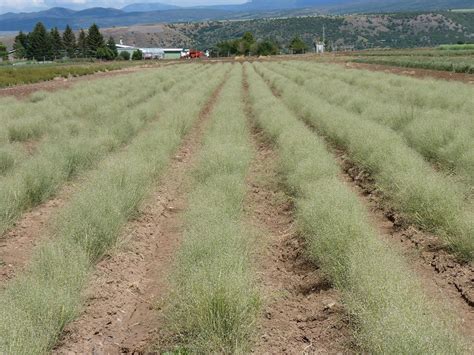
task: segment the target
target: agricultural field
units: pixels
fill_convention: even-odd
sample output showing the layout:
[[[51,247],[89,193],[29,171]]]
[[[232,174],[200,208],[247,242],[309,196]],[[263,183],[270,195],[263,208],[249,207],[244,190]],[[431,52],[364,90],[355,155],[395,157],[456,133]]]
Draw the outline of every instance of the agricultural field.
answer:
[[[348,68],[339,65],[308,60],[187,63],[135,70],[122,75],[84,81],[50,92],[39,91],[19,98],[0,96],[0,354],[132,353],[375,353],[468,354],[474,352],[474,87],[465,83],[415,78]]]
[[[364,51],[357,53],[356,57],[353,61],[357,63],[362,63],[388,65],[409,68],[414,68],[436,70],[472,74],[474,73],[474,45],[465,44],[467,45],[445,45],[441,46],[436,49],[420,50],[408,50]]]
[[[103,63],[89,63],[70,63],[62,64],[58,63],[46,64],[29,64],[13,66],[14,65],[0,65],[0,88],[22,84],[28,84],[51,80],[58,78],[63,78],[83,76],[100,72],[105,72],[117,70],[137,65],[137,63],[131,62]]]

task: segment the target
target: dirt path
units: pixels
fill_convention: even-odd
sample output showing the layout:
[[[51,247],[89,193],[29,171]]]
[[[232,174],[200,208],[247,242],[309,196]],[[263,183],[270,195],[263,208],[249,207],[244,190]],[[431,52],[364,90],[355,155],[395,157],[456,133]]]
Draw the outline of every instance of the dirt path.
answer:
[[[452,81],[460,81],[469,84],[474,84],[474,75],[472,74],[457,73],[445,71],[440,71],[434,70],[413,68],[409,68],[386,65],[363,63],[347,62],[343,63],[339,62],[334,62],[340,64],[344,64],[345,67],[349,69],[363,69],[373,71],[378,71],[395,74],[413,77],[418,78],[431,78]]]
[[[181,211],[186,207],[187,175],[195,163],[206,124],[223,84],[214,93],[201,112],[197,124],[185,138],[183,143],[166,172],[160,179],[161,183],[141,209],[140,217],[128,224],[123,236],[124,245],[112,255],[98,264],[86,293],[87,300],[84,312],[79,319],[67,326],[60,343],[53,353],[61,354],[82,353],[108,353],[112,354],[142,352],[149,350],[158,337],[164,316],[161,311],[157,313],[155,309],[168,295],[168,278],[175,254],[181,242],[183,225]]]
[[[24,99],[33,93],[39,91],[46,91],[51,92],[72,87],[75,84],[81,82],[108,78],[120,75],[124,75],[134,73],[151,67],[145,66],[138,66],[105,72],[99,72],[92,74],[77,77],[67,78],[63,78],[61,77],[53,80],[38,82],[38,83],[18,85],[4,88],[0,88],[0,96],[13,96],[19,99]]]
[[[278,157],[260,131],[254,128],[252,134],[252,139],[256,152],[256,157],[252,163],[247,181],[248,193],[246,200],[246,212],[248,223],[261,234],[260,243],[256,257],[262,294],[265,295],[263,311],[260,321],[258,332],[259,336],[253,349],[254,354],[285,354],[324,353],[354,353],[348,317],[342,306],[340,293],[329,285],[320,269],[306,258],[304,242],[297,234],[294,226],[293,207],[290,199],[284,192],[284,188],[278,180]],[[247,105],[248,116],[251,117],[250,107]]]

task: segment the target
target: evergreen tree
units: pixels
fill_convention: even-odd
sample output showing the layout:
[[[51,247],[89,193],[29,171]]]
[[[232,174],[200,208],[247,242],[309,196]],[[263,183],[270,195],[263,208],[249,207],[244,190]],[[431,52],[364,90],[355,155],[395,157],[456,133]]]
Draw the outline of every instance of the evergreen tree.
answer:
[[[0,44],[0,59],[3,60],[8,60],[8,52],[6,47],[1,41]]]
[[[106,45],[108,49],[110,49],[113,54],[113,58],[116,58],[118,56],[118,52],[116,44],[113,38],[114,37],[109,37],[109,38]]]
[[[17,36],[16,36],[14,41],[13,48],[15,51],[14,55],[16,59],[21,59],[27,57],[27,53],[28,43],[27,44],[28,39],[27,35],[25,35],[21,30]]]
[[[292,50],[293,54],[300,54],[304,53],[307,49],[308,48],[306,44],[303,40],[298,37],[294,37],[290,43],[289,49]]]
[[[63,44],[61,36],[56,26],[55,28],[51,29],[50,36],[51,43],[52,53],[54,59],[58,59],[62,58],[63,54]]]
[[[77,47],[78,51],[80,57],[85,58],[87,55],[88,48],[87,41],[87,37],[85,32],[82,28],[81,31],[80,31],[77,43]]]
[[[250,50],[255,42],[255,39],[251,32],[245,32],[243,36],[241,40],[240,39],[239,50],[240,54],[247,55],[251,54],[250,53]]]
[[[142,60],[143,58],[143,52],[140,50],[138,49],[134,51],[132,55],[132,60]]]
[[[67,25],[65,30],[63,34],[63,38],[62,38],[64,49],[68,57],[71,58],[75,56],[76,54],[76,38],[74,33],[69,25]],[[84,36],[85,38],[85,33]]]
[[[52,48],[50,36],[43,24],[40,22],[38,22],[35,27],[33,31],[28,35],[28,48],[27,52],[30,57],[37,60],[52,60]]]
[[[99,27],[95,24],[94,24],[89,28],[87,36],[87,46],[89,55],[95,57],[98,49],[101,48],[105,47],[105,44],[104,39],[102,35],[99,30]]]

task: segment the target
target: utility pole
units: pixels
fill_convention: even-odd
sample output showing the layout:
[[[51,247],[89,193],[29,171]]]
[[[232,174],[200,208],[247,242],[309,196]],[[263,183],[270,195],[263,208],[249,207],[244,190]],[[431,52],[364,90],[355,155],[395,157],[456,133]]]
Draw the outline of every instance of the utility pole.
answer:
[[[323,43],[325,43],[325,24],[323,24]]]

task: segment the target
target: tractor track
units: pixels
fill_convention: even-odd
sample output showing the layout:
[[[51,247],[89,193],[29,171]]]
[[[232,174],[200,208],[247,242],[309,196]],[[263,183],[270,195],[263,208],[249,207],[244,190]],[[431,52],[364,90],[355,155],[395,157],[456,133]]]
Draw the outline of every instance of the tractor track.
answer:
[[[427,295],[434,300],[439,307],[445,308],[459,324],[459,332],[469,339],[471,348],[474,348],[474,266],[470,263],[461,263],[444,248],[439,237],[424,232],[408,222],[399,214],[384,203],[383,195],[376,187],[376,182],[370,175],[349,159],[345,151],[336,145],[326,136],[317,131],[315,127],[300,118],[312,132],[322,138],[340,167],[340,178],[357,196],[360,201],[365,207],[369,220],[375,229],[378,236],[394,250],[402,256],[409,267],[418,276],[421,286]],[[279,92],[269,85],[275,97],[281,100],[281,96]]]
[[[195,125],[184,139],[182,144],[163,176],[159,180],[159,184],[141,208],[139,217],[127,225],[122,235],[123,245],[98,264],[86,291],[87,300],[83,314],[76,320],[67,326],[60,342],[53,352],[57,354],[86,353],[103,354],[114,353],[141,353],[151,350],[161,335],[165,316],[162,307],[170,290],[168,277],[173,265],[174,257],[181,243],[183,226],[182,210],[186,209],[186,196],[188,182],[186,177],[196,162],[203,135],[211,113],[228,76],[217,88],[203,108]]]
[[[321,270],[306,257],[304,241],[298,234],[294,225],[293,205],[290,197],[285,194],[283,186],[278,177],[278,156],[262,133],[251,121],[252,117],[251,109],[248,99],[247,84],[244,79],[244,86],[246,102],[246,109],[252,131],[251,138],[256,154],[247,179],[248,191],[246,201],[247,222],[260,235],[258,251],[255,256],[259,281],[262,291],[265,296],[263,310],[259,321],[258,332],[259,336],[252,350],[255,353],[307,354],[312,353],[353,353],[355,348],[348,316],[343,307],[340,293],[332,287]]]

